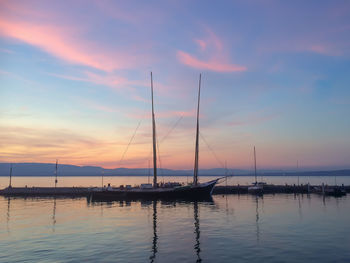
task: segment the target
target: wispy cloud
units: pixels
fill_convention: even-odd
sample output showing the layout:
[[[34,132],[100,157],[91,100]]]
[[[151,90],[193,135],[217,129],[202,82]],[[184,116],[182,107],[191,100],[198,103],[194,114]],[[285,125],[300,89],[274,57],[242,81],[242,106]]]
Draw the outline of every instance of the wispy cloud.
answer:
[[[146,64],[152,61],[152,56],[146,53],[142,48],[146,44],[132,45],[128,45],[116,43],[112,46],[109,43],[98,38],[90,38],[92,34],[97,33],[94,22],[95,16],[90,19],[83,22],[76,18],[65,12],[66,9],[56,3],[59,7],[58,9],[48,8],[43,2],[37,1],[35,5],[25,1],[18,2],[14,1],[1,1],[0,6],[0,36],[17,40],[36,47],[47,53],[68,63],[92,68],[110,72],[114,70],[123,69],[127,69]],[[122,13],[124,18],[127,17],[131,18],[132,15]],[[92,15],[97,14],[92,9],[88,9]],[[10,51],[6,49],[1,49],[0,51],[9,53]]]
[[[8,49],[0,48],[0,52],[7,53],[8,54],[12,54],[16,52],[13,51]]]
[[[198,39],[194,39],[194,40],[199,46],[201,51],[204,51],[206,49],[207,45],[207,44],[204,40]]]
[[[136,58],[125,54],[113,52],[103,52],[103,49],[98,48],[97,45],[85,39],[76,36],[80,33],[78,29],[48,25],[43,25],[26,22],[12,21],[0,19],[0,34],[4,36],[16,39],[37,47],[52,55],[72,64],[82,65],[106,71],[110,71],[118,69],[130,68],[136,62]]]
[[[206,29],[207,35],[206,39],[194,39],[194,42],[198,43],[200,56],[205,57],[209,57],[209,59],[201,59],[194,55],[180,50],[177,51],[177,57],[180,62],[185,65],[191,67],[203,70],[206,70],[218,72],[239,72],[248,70],[245,66],[238,65],[231,63],[227,61],[226,54],[223,43],[209,28]]]
[[[184,117],[194,117],[196,113],[194,108],[193,110],[187,111],[160,111],[155,114],[156,116],[156,118],[162,118],[167,119],[165,118]],[[152,117],[150,115],[147,110],[147,112],[137,111],[133,111],[135,112],[128,112],[127,115],[129,117],[137,119],[148,119]]]
[[[84,82],[107,87],[110,89],[117,91],[122,94],[124,94],[129,98],[136,101],[149,102],[148,100],[142,97],[138,94],[139,90],[135,87],[144,87],[150,84],[143,81],[133,80],[120,76],[115,73],[104,72],[100,73],[94,73],[90,71],[82,71],[78,76],[63,74],[49,73],[45,73],[54,77],[69,80]]]
[[[91,100],[79,98],[77,100],[82,104],[87,107],[94,110],[110,113],[121,113],[121,111],[120,110],[113,107],[107,106],[108,105],[103,105]]]
[[[263,123],[277,118],[281,115],[280,114],[274,113],[270,113],[262,111],[257,111],[259,112],[253,112],[240,119],[234,120],[228,123],[229,126],[239,126],[252,125],[260,123]]]
[[[188,53],[186,53],[182,51],[178,51],[177,54],[178,59],[184,64],[191,67],[199,69],[212,71],[223,72],[234,72],[245,71],[248,69],[244,66],[241,66],[233,64],[227,64],[221,61],[213,60],[206,61],[200,60]]]
[[[329,45],[321,44],[314,44],[307,47],[305,47],[305,50],[316,53],[324,55],[334,56],[338,56],[342,55],[342,51],[339,49],[333,47]]]

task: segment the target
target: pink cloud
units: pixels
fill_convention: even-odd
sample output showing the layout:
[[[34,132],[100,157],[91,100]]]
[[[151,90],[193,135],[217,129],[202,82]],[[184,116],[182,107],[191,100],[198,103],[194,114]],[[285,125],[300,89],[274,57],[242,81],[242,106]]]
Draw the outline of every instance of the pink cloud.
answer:
[[[211,42],[216,49],[216,50],[221,51],[223,50],[223,43],[219,37],[208,27],[206,27],[205,30],[207,32],[208,36],[207,38],[208,38],[207,42]]]
[[[72,76],[70,75],[59,74],[51,73],[47,73],[48,75],[53,76],[59,78],[70,80],[79,81],[86,82],[90,82],[90,80],[86,78]]]
[[[156,118],[164,118],[183,117],[192,117],[196,116],[196,112],[193,108],[193,110],[187,111],[166,111],[156,112],[155,114]],[[149,111],[146,110],[146,113],[145,111],[129,112],[127,114],[128,117],[138,119],[150,119],[151,117]]]
[[[277,118],[281,115],[280,114],[274,113],[254,112],[256,113],[252,113],[244,118],[244,120],[235,120],[228,123],[229,126],[239,126],[250,125],[254,124],[263,123]]]
[[[204,40],[198,39],[193,40],[198,44],[201,50],[204,51],[206,48],[207,44]]]
[[[206,37],[203,39],[194,39],[193,41],[197,43],[199,47],[199,51],[201,56],[209,57],[210,59],[203,60],[199,58],[192,54],[179,50],[177,52],[177,57],[180,62],[185,65],[195,68],[205,70],[220,72],[234,72],[245,71],[248,69],[244,66],[238,65],[227,62],[228,52],[224,49],[224,45],[220,38],[209,28],[205,26]]]
[[[337,56],[342,55],[342,52],[340,50],[336,50],[336,49],[329,46],[329,45],[327,46],[322,44],[319,44],[315,45],[311,45],[310,47],[306,48],[307,50],[312,52],[321,54],[326,55]]]
[[[129,92],[135,91],[132,86],[147,86],[147,83],[144,81],[130,80],[126,78],[121,76],[117,76],[117,75],[113,73],[102,74],[98,74],[88,71],[82,73],[83,76],[78,76],[80,77],[70,75],[51,73],[47,73],[48,75],[60,78],[69,80],[86,82],[99,85],[102,85],[113,89],[120,90],[122,89]],[[145,101],[137,95],[131,96],[136,100],[140,100]]]
[[[178,59],[184,64],[191,67],[199,69],[214,71],[219,72],[234,72],[245,71],[248,69],[244,66],[242,66],[233,64],[229,64],[219,61],[214,60],[206,61],[200,60],[188,53],[182,51],[178,51],[177,54]]]
[[[94,83],[97,84],[108,86],[113,87],[111,88],[116,88],[121,85],[124,85],[129,83],[129,80],[123,77],[112,75],[114,74],[107,75],[103,75],[97,74],[90,72],[85,72],[86,75],[89,81]]]
[[[14,51],[7,49],[0,48],[0,52],[11,54],[16,53]]]
[[[102,105],[90,100],[78,98],[78,102],[79,101],[84,105],[89,108],[100,111],[110,113],[120,113],[120,110],[119,110],[115,108],[109,107],[105,105]]]
[[[52,55],[72,64],[76,64],[90,67],[105,71],[111,71],[117,69],[121,69],[130,68],[137,64],[142,63],[140,56],[131,55],[126,51],[117,53],[116,51],[109,51],[100,47],[97,44],[82,38],[81,35],[83,30],[79,28],[66,27],[62,27],[46,24],[46,25],[28,22],[10,20],[1,18],[0,21],[0,35],[18,40],[37,47]]]
[[[181,117],[192,117],[196,116],[196,113],[194,109],[190,111],[166,111],[158,113],[157,116],[161,118]]]

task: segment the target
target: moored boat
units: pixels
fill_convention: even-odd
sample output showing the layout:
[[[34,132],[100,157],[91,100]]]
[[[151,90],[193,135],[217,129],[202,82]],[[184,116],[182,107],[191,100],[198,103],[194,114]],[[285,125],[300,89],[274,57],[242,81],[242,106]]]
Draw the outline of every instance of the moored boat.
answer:
[[[254,147],[254,165],[255,177],[255,181],[252,185],[248,187],[248,193],[255,194],[259,194],[257,195],[263,194],[263,185],[267,183],[259,182],[257,182],[257,178],[256,163],[256,156],[255,145]]]
[[[322,195],[327,196],[333,196],[338,197],[346,195],[346,190],[344,186],[340,186],[334,185],[336,186],[330,186],[322,184],[322,186],[313,188],[312,192]]]
[[[151,88],[152,110],[152,129],[153,151],[153,187],[149,187],[152,185],[147,184],[147,187],[114,188],[110,187],[104,188],[93,188],[90,195],[90,200],[107,200],[134,199],[148,199],[152,200],[157,199],[174,199],[179,200],[184,199],[197,200],[201,200],[210,198],[215,185],[220,179],[220,178],[204,183],[198,183],[198,171],[199,149],[199,112],[200,100],[201,78],[200,74],[199,81],[198,101],[197,108],[197,120],[196,133],[195,156],[193,183],[189,185],[167,184],[160,187],[157,181],[157,156],[155,118],[153,96],[153,84],[152,71],[151,73]]]
[[[160,199],[164,200],[168,199],[175,200],[205,200],[211,196],[213,189],[215,185],[219,179],[217,179],[204,183],[200,183],[196,185],[179,186],[173,188],[165,187],[151,188],[147,188],[133,187],[129,189],[112,188],[100,189],[92,189],[91,194],[91,201],[118,200],[124,199],[137,200],[141,199],[144,200],[155,200]]]

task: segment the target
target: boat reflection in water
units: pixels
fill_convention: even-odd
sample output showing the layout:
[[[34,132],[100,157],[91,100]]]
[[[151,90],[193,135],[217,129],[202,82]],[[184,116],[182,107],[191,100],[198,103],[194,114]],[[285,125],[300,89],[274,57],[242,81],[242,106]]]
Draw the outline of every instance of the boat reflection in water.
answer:
[[[202,261],[200,255],[201,250],[200,247],[200,226],[198,212],[198,203],[196,200],[194,203],[194,215],[195,237],[196,242],[194,247],[196,252],[197,258],[196,262],[200,262]]]
[[[259,214],[259,200],[260,198],[262,202],[263,196],[259,196],[257,195],[255,196],[256,210],[256,237],[258,244],[260,240],[260,236],[259,219],[260,219]]]
[[[199,210],[198,201],[194,201],[193,203],[194,219],[194,229],[195,239],[194,250],[196,254],[196,262],[202,262],[202,260],[200,256],[201,249],[200,248],[200,227],[199,214]],[[151,262],[155,262],[157,251],[158,253],[158,244],[157,223],[158,218],[157,215],[157,202],[159,201],[154,200],[152,204],[153,208],[153,236],[152,243],[151,256],[149,257],[150,261]],[[212,198],[210,201],[210,199],[206,201],[212,203],[214,203],[213,202]],[[176,205],[176,202],[173,204]]]
[[[52,232],[55,232],[56,218],[56,198],[54,198],[53,208],[52,221]]]
[[[149,259],[150,259],[150,262],[154,262],[156,256],[157,250],[157,243],[158,239],[157,230],[157,201],[154,200],[153,203],[153,235],[152,250],[152,254]]]
[[[7,209],[6,221],[7,227],[7,233],[10,233],[9,223],[10,219],[10,208],[11,198],[9,197],[8,196]]]

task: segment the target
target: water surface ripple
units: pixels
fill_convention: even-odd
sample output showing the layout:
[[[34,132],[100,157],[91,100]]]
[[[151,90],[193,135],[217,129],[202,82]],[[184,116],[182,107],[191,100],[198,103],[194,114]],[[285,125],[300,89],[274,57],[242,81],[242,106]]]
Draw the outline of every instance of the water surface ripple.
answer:
[[[350,197],[335,198],[331,197],[323,198],[317,195],[309,195],[279,194],[260,197],[245,195],[214,196],[213,202],[129,202],[89,203],[86,198],[10,198],[0,197],[0,262],[185,262],[346,262],[350,257]]]

